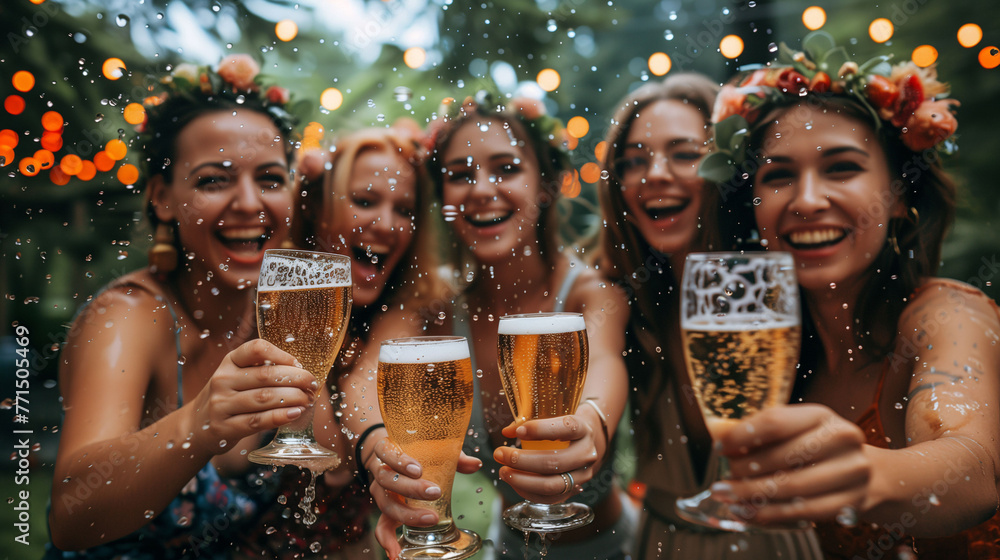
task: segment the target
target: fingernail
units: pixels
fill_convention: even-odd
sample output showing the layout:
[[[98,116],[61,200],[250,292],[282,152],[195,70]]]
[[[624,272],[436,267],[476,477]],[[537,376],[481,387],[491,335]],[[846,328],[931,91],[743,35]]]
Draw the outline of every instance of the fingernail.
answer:
[[[421,477],[421,471],[420,467],[414,464],[411,464],[406,467],[407,474],[408,473],[414,477]]]
[[[301,407],[290,409],[287,413],[288,418],[294,419],[302,415],[305,410]]]
[[[733,491],[732,487],[729,483],[723,482],[716,482],[711,485],[710,490],[713,499],[725,503],[732,503],[736,502],[737,498]]]
[[[515,433],[519,439],[526,435],[527,431],[525,427],[521,426],[517,428],[516,429]]]
[[[517,463],[519,459],[519,451],[515,450],[511,452],[509,460],[511,464],[517,464]]]
[[[317,381],[316,382],[315,380],[310,383],[310,388],[314,390],[318,389],[319,385]]]
[[[430,524],[435,522],[435,516],[432,514],[426,514],[420,517],[420,521],[425,524]]]
[[[296,359],[294,362],[294,366],[301,369],[304,369],[303,365]]]
[[[439,498],[442,494],[440,487],[436,486],[431,486],[425,490],[425,496],[431,499],[435,499]]]

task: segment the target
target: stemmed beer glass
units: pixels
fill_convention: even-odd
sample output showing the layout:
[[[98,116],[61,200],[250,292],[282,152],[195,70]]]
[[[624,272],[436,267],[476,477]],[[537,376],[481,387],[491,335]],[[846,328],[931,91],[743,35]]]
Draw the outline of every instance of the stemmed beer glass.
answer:
[[[473,403],[473,381],[469,346],[465,337],[418,337],[387,340],[381,343],[377,373],[377,389],[379,406],[390,440],[421,464],[424,478],[438,484],[443,494],[436,500],[406,499],[409,504],[430,509],[437,513],[440,521],[433,527],[412,527],[404,525],[400,542],[402,549],[399,558],[413,560],[436,559],[456,560],[470,557],[481,548],[481,539],[475,532],[455,527],[451,511],[451,494],[459,457],[471,416]]]
[[[713,439],[717,440],[742,419],[766,407],[787,404],[794,379],[801,341],[801,324],[797,283],[792,256],[784,251],[735,253],[693,253],[687,256],[681,288],[681,323],[684,351],[688,372],[707,427]],[[746,521],[733,514],[728,506],[712,499],[708,489],[694,496],[677,500],[678,515],[692,523],[730,531],[747,531],[749,527]],[[714,457],[718,469],[712,482],[726,477],[729,471],[724,457]]]
[[[352,302],[350,258],[345,256],[311,251],[273,249],[265,251],[257,291],[257,318],[260,337],[292,355],[323,385],[338,353],[346,332]],[[310,407],[300,417],[280,427],[271,443],[250,453],[248,459],[256,463],[279,466],[293,464],[317,470],[333,468],[340,463],[336,453],[318,444],[314,438],[312,425],[315,408]]]
[[[589,359],[589,346],[583,314],[558,312],[501,316],[499,323],[498,359],[503,387],[516,423],[574,414],[579,403],[586,378]],[[595,515],[587,505],[573,502],[554,504],[539,504],[527,500],[507,508],[503,514],[504,521],[512,528],[539,533],[561,532],[588,525]],[[520,442],[524,450],[543,450],[566,449],[570,444],[566,441],[525,441]]]

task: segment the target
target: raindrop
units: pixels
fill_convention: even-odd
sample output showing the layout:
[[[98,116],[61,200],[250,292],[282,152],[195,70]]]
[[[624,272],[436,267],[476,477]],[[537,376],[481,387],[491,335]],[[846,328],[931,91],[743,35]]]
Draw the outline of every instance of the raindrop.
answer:
[[[399,86],[394,89],[394,99],[399,102],[404,102],[412,98],[412,91],[410,88],[403,86]]]
[[[367,106],[370,108],[374,108],[376,105],[374,99],[368,99],[367,102]]]
[[[172,449],[175,445],[173,441],[168,440],[165,446],[168,450]]]
[[[941,503],[939,498],[934,494],[930,494],[928,498],[928,500],[932,505],[936,506],[940,506]]]
[[[379,122],[384,122],[385,120],[385,115],[380,113],[376,116],[376,120]]]
[[[902,410],[904,407],[902,403],[898,402],[896,404],[895,402],[894,408],[897,410]]]
[[[752,201],[755,206],[759,206],[760,205],[762,200],[761,197],[754,197]]]
[[[103,113],[97,113],[95,116],[95,122],[102,122],[105,117]]]
[[[186,364],[186,357],[182,355],[177,359],[177,361],[178,365],[182,365],[182,366]]]
[[[129,23],[131,18],[124,14],[120,14],[116,17],[115,22],[118,27],[122,28],[126,27]]]
[[[177,524],[182,527],[186,527],[190,525],[192,523],[191,522],[190,518],[186,516],[182,516],[177,519]]]
[[[309,547],[309,548],[313,553],[317,553],[321,550],[322,546],[319,541],[314,541],[316,542],[311,543]]]
[[[557,24],[555,20],[550,18],[547,22],[547,28],[546,26],[547,31],[552,32],[554,32],[558,29]]]
[[[225,440],[220,440],[219,445],[222,449],[223,448],[227,446],[227,441]]]
[[[829,285],[829,288],[832,289],[836,289],[837,286],[835,282],[831,282]]]
[[[671,21],[676,21],[678,16],[677,15],[676,11],[671,11],[668,16],[668,19]]]
[[[277,498],[277,502],[280,504],[285,505],[287,502],[287,497],[283,495],[279,495]]]
[[[144,513],[145,518],[147,519],[151,519],[155,514],[156,513],[152,510],[146,510]]]
[[[668,29],[664,33],[664,39],[668,41],[669,41],[673,40],[674,36],[674,35],[673,31]]]
[[[858,515],[854,508],[845,505],[838,513],[835,520],[841,525],[847,527],[854,527],[858,522]]]
[[[273,527],[268,527],[265,532],[267,535],[271,535],[275,533],[277,530],[276,528],[272,526]]]

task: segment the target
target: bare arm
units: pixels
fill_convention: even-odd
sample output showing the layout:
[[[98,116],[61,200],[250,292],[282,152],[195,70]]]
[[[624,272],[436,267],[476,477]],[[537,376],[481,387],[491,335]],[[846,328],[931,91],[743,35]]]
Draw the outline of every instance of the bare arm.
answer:
[[[159,514],[211,457],[228,449],[221,442],[236,442],[250,434],[274,428],[300,415],[313,396],[312,376],[294,365],[294,358],[262,340],[249,342],[229,353],[207,385],[192,401],[176,411],[168,402],[152,402],[147,397],[158,367],[173,360],[172,318],[147,294],[126,295],[108,292],[92,303],[73,328],[63,355],[60,375],[65,416],[55,468],[50,519],[53,542],[61,549],[72,550],[90,547],[134,532]],[[263,365],[266,359],[276,365]]]

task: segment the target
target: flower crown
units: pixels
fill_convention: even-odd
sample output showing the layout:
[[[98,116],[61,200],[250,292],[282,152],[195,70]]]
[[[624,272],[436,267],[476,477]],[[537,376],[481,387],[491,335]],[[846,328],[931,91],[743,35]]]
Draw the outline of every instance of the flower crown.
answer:
[[[188,98],[222,96],[232,96],[238,103],[242,103],[247,97],[254,96],[259,98],[261,106],[288,130],[292,129],[297,119],[289,109],[291,95],[288,89],[275,85],[264,86],[261,82],[260,67],[254,58],[246,54],[234,54],[223,59],[214,70],[208,66],[199,66],[189,63],[182,63],[175,66],[169,74],[160,79],[160,83],[164,90],[157,94],[145,98],[142,103],[147,112],[160,105],[173,96],[183,96]],[[149,116],[136,127],[140,133],[145,132]]]
[[[533,130],[563,157],[569,158],[569,139],[568,134],[561,120],[548,114],[542,101],[525,97],[516,97],[509,100],[506,107],[496,99],[501,96],[484,89],[478,91],[475,96],[469,96],[460,104],[452,97],[443,98],[437,112],[437,116],[429,125],[424,141],[428,151],[432,151],[436,145],[439,135],[451,121],[475,113],[478,107],[482,107],[497,113],[512,112],[529,128]]]
[[[894,128],[905,147],[916,152],[934,148],[950,154],[958,148],[952,138],[958,123],[950,108],[960,104],[954,99],[937,99],[948,94],[948,87],[938,81],[935,67],[921,68],[910,61],[893,66],[888,63],[892,55],[881,55],[860,64],[850,60],[844,47],[837,47],[832,36],[822,30],[807,34],[802,43],[804,51],[794,51],[782,43],[778,63],[744,72],[720,90],[712,115],[717,151],[704,158],[699,168],[699,176],[720,183],[730,180],[747,157],[750,128],[769,106],[813,94],[824,96],[845,96],[857,102],[870,113],[876,129],[886,125]]]

